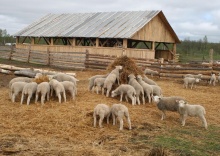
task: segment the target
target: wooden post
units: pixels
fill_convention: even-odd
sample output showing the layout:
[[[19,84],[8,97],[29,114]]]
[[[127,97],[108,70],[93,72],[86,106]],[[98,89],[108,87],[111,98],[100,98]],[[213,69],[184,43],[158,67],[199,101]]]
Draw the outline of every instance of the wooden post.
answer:
[[[123,44],[122,55],[126,55],[127,45],[127,39],[123,39]]]
[[[209,63],[212,64],[213,64],[213,49],[210,49],[209,54],[209,59],[210,57]]]
[[[28,56],[27,63],[29,63],[30,59],[31,47],[31,45],[29,45],[28,50]]]
[[[50,45],[53,46],[54,45],[54,41],[53,38],[54,37],[50,38]]]
[[[10,48],[12,48],[10,50],[9,59],[10,61],[12,57],[13,49],[14,49],[12,43]]]
[[[47,56],[48,58],[47,65],[50,66],[50,51],[48,46],[47,49]]]
[[[96,47],[99,47],[99,38],[96,38]]]
[[[35,38],[33,37],[31,37],[31,45],[34,45],[35,43]]]
[[[86,49],[86,53],[85,62],[84,61],[85,68],[89,68],[88,63],[87,65],[89,58],[89,53],[88,49]]]

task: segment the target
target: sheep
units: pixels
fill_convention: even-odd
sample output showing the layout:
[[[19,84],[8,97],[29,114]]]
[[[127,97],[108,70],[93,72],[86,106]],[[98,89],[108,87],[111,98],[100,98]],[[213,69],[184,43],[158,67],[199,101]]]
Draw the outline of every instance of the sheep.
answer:
[[[125,116],[127,119],[128,124],[129,128],[129,130],[133,129],[131,127],[131,123],[128,109],[125,105],[119,104],[113,104],[111,108],[111,112],[113,120],[113,125],[117,124],[116,123],[116,117],[117,117],[120,123],[120,127],[119,130],[123,130],[123,117]]]
[[[35,78],[36,79],[37,79],[43,76],[43,74],[41,73],[36,73]]]
[[[53,93],[53,90],[55,90],[56,94],[56,96],[58,96],[59,103],[61,103],[61,93],[63,93],[64,102],[66,102],[66,95],[65,90],[63,84],[58,81],[54,79],[53,79],[49,82],[51,89],[51,97]]]
[[[143,81],[141,75],[137,75],[137,82],[142,86],[147,98],[148,98],[148,102],[151,103],[151,97],[153,94],[153,87],[152,89],[151,85],[148,84]]]
[[[88,90],[91,91],[93,89],[94,85],[94,80],[97,78],[105,78],[109,75],[107,74],[105,75],[96,75],[89,78],[89,85]]]
[[[220,74],[219,72],[218,81],[220,84]]]
[[[161,87],[160,87],[157,85],[149,85],[152,87],[153,91],[153,95],[161,96],[162,98],[162,91]]]
[[[187,116],[198,117],[200,118],[202,122],[204,127],[205,127],[206,130],[207,128],[207,122],[205,116],[206,112],[204,107],[200,105],[192,105],[187,103],[183,100],[180,100],[178,101],[179,105],[179,112],[181,116],[181,122],[182,126],[185,126],[185,121],[187,117]]]
[[[118,84],[118,85],[120,84],[119,79],[119,71],[122,70],[123,67],[121,66],[115,66],[115,69],[111,71],[111,72],[106,78],[104,82],[104,87],[102,88],[106,89],[105,88],[107,89],[106,96],[107,98],[109,95],[109,93],[112,88],[112,86],[115,82],[117,78]]]
[[[155,83],[152,79],[150,79],[145,75],[143,75],[142,80],[148,84],[151,85],[157,85],[156,81]]]
[[[10,96],[12,102],[14,103],[15,101],[16,96],[21,92],[22,92],[22,91],[24,87],[27,83],[28,82],[14,82],[11,86],[10,90],[10,94],[11,98]]]
[[[125,97],[127,102],[128,102],[128,98],[126,97],[129,97],[132,101],[132,105],[135,105],[136,103],[136,92],[134,88],[135,87],[130,86],[132,85],[126,84],[122,84],[114,90],[112,91],[112,95],[110,96],[114,97],[118,95],[120,95],[120,102],[122,102],[123,95],[125,92],[126,96]]]
[[[104,95],[104,91],[103,86],[104,86],[104,82],[106,78],[96,78],[94,81],[94,87],[96,87],[96,91],[98,95],[99,93],[99,89],[100,87],[102,91],[102,95]]]
[[[35,97],[35,102],[36,104],[38,100],[38,96],[40,92],[41,94],[41,105],[43,105],[45,100],[45,97],[47,97],[47,101],[49,101],[50,90],[50,86],[48,82],[40,82],[42,83],[38,84]]]
[[[33,94],[36,93],[37,88],[38,84],[35,82],[29,82],[31,83],[27,83],[24,87],[22,91],[21,101],[21,105],[23,102],[24,96],[28,94],[27,103],[28,106],[30,104],[30,100]]]
[[[102,124],[104,118],[106,117],[107,119],[107,124],[109,124],[110,111],[110,107],[108,105],[104,104],[98,104],[94,109],[93,117],[94,119],[94,127],[96,127],[96,117],[99,116],[99,127],[101,128],[103,127]]]
[[[183,86],[185,86],[183,87],[187,89],[189,84],[191,84],[191,89],[193,89],[193,86],[194,84],[199,82],[201,80],[198,78],[185,77],[183,80],[184,82]]]
[[[64,82],[60,82],[64,87],[65,91],[69,91],[71,95],[73,101],[75,99],[76,91],[76,87],[73,82],[67,81],[62,81]]]
[[[28,83],[33,81],[33,79],[32,78],[24,77],[15,77],[17,78],[12,78],[14,79],[10,80],[9,84],[9,88],[11,88],[11,85],[15,82],[27,82]]]
[[[157,104],[158,109],[162,112],[162,115],[161,120],[163,120],[167,117],[166,116],[165,112],[168,111],[178,112],[179,108],[179,104],[178,104],[177,100],[184,100],[184,101],[186,100],[182,97],[174,96],[166,97],[152,96],[153,101]]]
[[[140,99],[139,98],[142,93],[142,98],[143,104],[145,104],[145,100],[143,87],[138,83],[134,74],[129,74],[131,75],[128,75],[129,80],[128,84],[134,87],[134,88],[136,92],[136,101],[140,106]]]
[[[155,71],[148,68],[147,67],[144,71],[144,74],[148,74],[152,76],[153,78],[153,75],[158,75],[159,74],[158,71]]]
[[[216,84],[216,75],[213,73],[212,72],[209,83],[212,84],[213,84],[214,87]]]
[[[195,75],[193,74],[185,74],[183,77],[183,78],[188,77],[201,79],[203,76],[202,74]]]

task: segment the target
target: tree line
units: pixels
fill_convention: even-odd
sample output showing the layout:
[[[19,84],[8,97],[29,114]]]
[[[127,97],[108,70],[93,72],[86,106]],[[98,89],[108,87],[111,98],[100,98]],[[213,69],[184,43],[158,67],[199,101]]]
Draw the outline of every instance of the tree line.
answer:
[[[7,43],[15,43],[15,39],[12,35],[8,34],[6,29],[0,29],[0,45],[5,45]]]

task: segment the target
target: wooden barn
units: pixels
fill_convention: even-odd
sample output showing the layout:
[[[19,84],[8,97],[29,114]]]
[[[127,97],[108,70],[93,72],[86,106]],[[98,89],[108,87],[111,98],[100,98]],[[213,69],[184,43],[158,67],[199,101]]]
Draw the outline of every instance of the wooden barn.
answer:
[[[87,51],[91,54],[111,55],[116,56],[126,55],[129,57],[149,59],[154,59],[163,58],[169,60],[175,59],[176,53],[176,44],[181,42],[167,20],[162,11],[158,10],[156,11],[132,11],[110,12],[83,13],[61,14],[49,14],[41,18],[15,34],[16,40],[16,48],[34,50],[42,51],[65,52],[83,52]]]

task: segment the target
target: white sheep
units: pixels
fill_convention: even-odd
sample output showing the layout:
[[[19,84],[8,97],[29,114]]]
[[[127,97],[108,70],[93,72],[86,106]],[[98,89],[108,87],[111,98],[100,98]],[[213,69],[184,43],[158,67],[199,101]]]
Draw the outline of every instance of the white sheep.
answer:
[[[9,88],[11,88],[11,85],[15,82],[27,82],[28,83],[33,81],[33,79],[32,78],[24,77],[15,77],[17,78],[12,78],[14,79],[10,80],[9,84]]]
[[[153,87],[152,89],[151,85],[148,84],[142,80],[142,76],[141,75],[137,75],[137,82],[142,86],[146,96],[148,98],[148,102],[151,103],[151,97],[153,94]]]
[[[94,127],[96,127],[96,124],[97,116],[99,116],[99,127],[101,128],[103,127],[102,124],[104,118],[106,117],[107,119],[107,124],[109,124],[110,111],[110,107],[108,105],[104,104],[98,104],[94,109],[93,117],[94,119]]]
[[[152,87],[153,91],[153,95],[156,96],[156,95],[162,97],[162,91],[161,87],[160,87],[157,85],[149,85]]]
[[[115,66],[115,69],[111,71],[111,72],[106,78],[104,82],[104,87],[102,88],[107,89],[106,96],[107,98],[109,95],[109,93],[112,88],[112,86],[115,82],[117,78],[118,84],[118,85],[120,84],[119,81],[119,71],[122,70],[123,67],[121,66]]]
[[[45,97],[47,97],[47,101],[49,101],[50,91],[50,86],[48,82],[40,82],[42,83],[38,84],[35,97],[35,103],[37,103],[38,99],[39,92],[41,95],[41,103],[43,106],[45,99]]]
[[[139,98],[142,94],[142,98],[143,104],[145,104],[145,100],[143,87],[138,83],[134,74],[129,74],[131,75],[128,75],[129,80],[128,84],[134,87],[134,88],[136,92],[136,101],[140,106],[140,98]]]
[[[116,116],[117,118],[118,119],[120,123],[120,127],[119,130],[123,130],[123,117],[125,116],[127,119],[128,124],[129,128],[129,130],[133,129],[131,127],[131,123],[128,109],[125,105],[119,104],[113,104],[111,108],[111,112],[113,120],[113,125],[117,124],[116,123]]]
[[[196,83],[199,83],[200,81],[200,79],[198,78],[186,77],[183,79],[184,85],[183,83],[184,88],[188,88],[188,85],[192,84],[191,85],[191,89],[193,89],[193,85]]]
[[[91,91],[93,89],[94,85],[94,80],[97,78],[105,78],[109,75],[107,74],[105,75],[96,75],[89,78],[89,85],[88,90]]]
[[[153,78],[153,75],[158,75],[159,74],[158,71],[153,70],[148,68],[147,67],[144,71],[144,74],[148,74],[152,76]]]
[[[35,82],[29,82],[31,83],[27,83],[24,87],[22,91],[21,102],[22,105],[25,94],[26,95],[28,95],[27,101],[27,105],[31,104],[30,103],[30,100],[33,94],[35,94],[37,89],[38,84]]]
[[[126,101],[128,102],[128,98],[126,97],[129,97],[131,99],[132,103],[132,105],[135,105],[136,103],[136,92],[133,86],[132,86],[128,84],[121,84],[121,85],[116,88],[116,89],[112,91],[112,95],[110,96],[114,97],[118,95],[120,95],[120,102],[122,102],[123,94],[125,94]]]
[[[12,102],[14,103],[17,95],[21,92],[22,92],[22,91],[24,87],[27,83],[28,82],[14,82],[11,86],[10,90],[10,94],[11,98],[10,96]]]
[[[96,78],[94,81],[94,87],[96,87],[96,91],[98,95],[99,93],[99,87],[102,91],[102,95],[104,95],[104,90],[103,85],[104,87],[104,82],[106,78]]]
[[[76,87],[73,82],[67,81],[62,81],[64,82],[60,82],[64,87],[65,91],[69,91],[69,92],[71,95],[73,101],[75,99],[76,91]]]
[[[55,90],[56,94],[56,96],[58,96],[59,103],[61,103],[61,93],[63,93],[64,102],[66,102],[66,95],[65,90],[63,84],[58,81],[54,79],[53,79],[48,83],[50,84],[51,92],[51,97],[53,93],[53,90]]]
[[[163,120],[167,117],[166,116],[165,112],[168,111],[178,112],[179,108],[179,104],[178,104],[177,100],[185,100],[184,98],[175,96],[167,97],[152,96],[153,101],[157,104],[158,109],[162,112],[162,115],[161,120]]]
[[[187,117],[187,116],[198,117],[200,118],[202,122],[204,127],[205,127],[206,130],[207,128],[207,122],[205,116],[206,112],[204,107],[200,105],[192,105],[187,103],[183,100],[180,100],[178,101],[179,105],[179,111],[181,118],[181,122],[182,126],[185,126],[185,121]]]
[[[192,74],[186,74],[183,76],[184,78],[187,77],[196,78],[200,79],[204,76],[201,74],[196,74],[198,75]]]
[[[145,75],[143,75],[142,80],[148,84],[151,85],[157,85],[157,83],[151,79],[150,79]]]
[[[212,72],[209,83],[212,84],[213,84],[214,87],[216,84],[216,75],[213,73]]]

